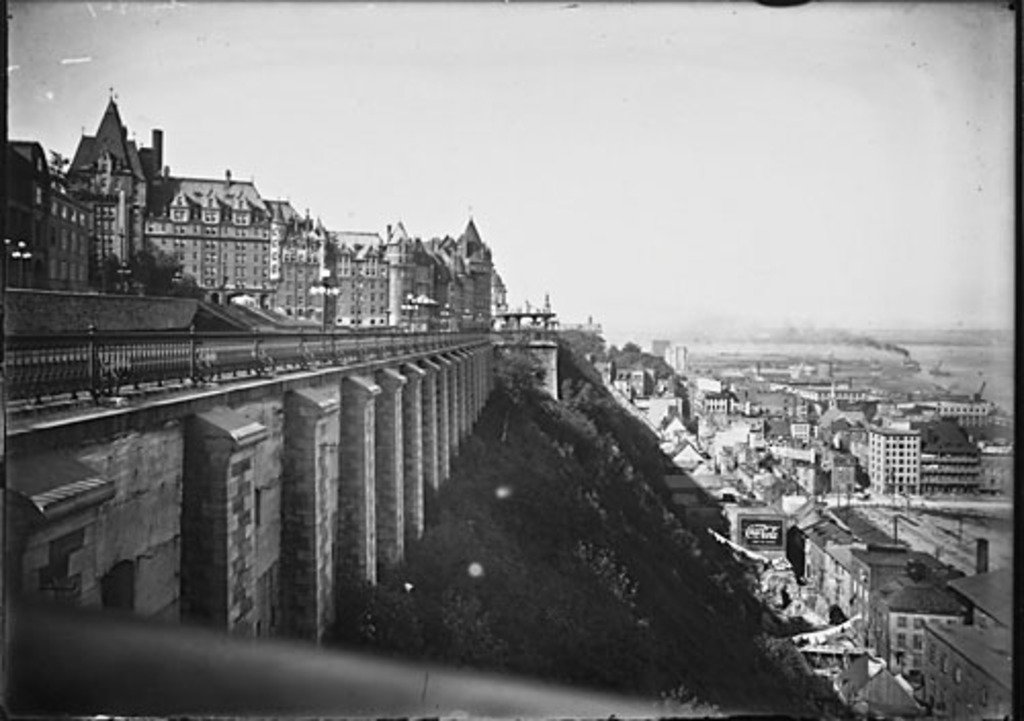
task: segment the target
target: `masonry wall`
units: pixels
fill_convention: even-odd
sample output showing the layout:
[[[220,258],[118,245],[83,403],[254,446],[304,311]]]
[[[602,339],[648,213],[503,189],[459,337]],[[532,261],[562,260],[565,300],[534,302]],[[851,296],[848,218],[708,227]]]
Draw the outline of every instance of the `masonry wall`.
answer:
[[[108,497],[26,534],[18,579],[28,591],[36,590],[50,568],[63,568],[67,583],[57,591],[72,604],[102,606],[104,577],[125,580],[135,611],[141,615],[201,622],[248,636],[284,634],[321,641],[345,604],[339,593],[339,573],[375,584],[379,566],[401,562],[406,546],[423,535],[425,487],[436,487],[448,477],[459,434],[467,434],[489,390],[489,348],[480,353],[437,354],[392,367],[378,361],[355,373],[312,371],[281,379],[264,379],[142,407],[110,410],[15,436],[15,455],[46,454],[53,448],[72,448],[75,459],[112,481]],[[31,511],[31,501],[19,499]]]
[[[404,487],[403,491],[404,511],[404,522],[403,529],[405,546],[420,538],[424,529],[424,485],[425,481],[424,466],[423,401],[423,385],[426,372],[415,364],[406,363],[400,369],[406,381],[402,396],[403,458]]]
[[[282,480],[281,574],[283,629],[288,635],[320,641],[334,621],[334,536],[338,521],[338,440],[340,433],[339,397],[336,390],[319,389],[291,391],[286,395],[285,416],[285,450]]]
[[[241,417],[263,426],[267,433],[267,438],[257,444],[253,460],[251,491],[243,491],[252,494],[243,501],[251,506],[252,512],[254,605],[252,619],[252,629],[255,635],[275,635],[280,629],[281,602],[280,593],[280,567],[282,516],[282,478],[285,443],[284,416],[284,397],[276,396],[261,401],[240,405],[232,409]]]
[[[375,488],[376,494],[377,559],[379,567],[395,566],[404,558],[404,441],[402,400],[406,378],[393,369],[386,368],[376,372],[376,381],[382,392],[376,399],[375,422],[376,444]]]
[[[99,607],[103,605],[102,580],[118,563],[130,564],[133,610],[141,615],[176,621],[179,615],[179,582],[181,530],[182,467],[181,463],[183,442],[181,425],[176,423],[146,434],[134,433],[80,449],[72,454],[100,475],[114,482],[113,498],[37,528],[28,536],[21,561],[21,588],[28,593],[36,592],[74,604]]]
[[[335,559],[337,577],[349,577],[376,583],[376,443],[375,400],[381,389],[366,377],[350,376],[342,380],[341,406],[339,518]]]

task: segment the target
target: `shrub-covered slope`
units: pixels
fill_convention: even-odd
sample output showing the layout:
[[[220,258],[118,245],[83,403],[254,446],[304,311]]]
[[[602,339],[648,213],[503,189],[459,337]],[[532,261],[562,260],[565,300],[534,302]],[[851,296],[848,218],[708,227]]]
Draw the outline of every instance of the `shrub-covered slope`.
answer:
[[[667,503],[662,476],[667,466],[653,435],[617,406],[587,364],[560,350],[561,402],[545,397],[533,387],[531,363],[516,355],[500,363],[499,382],[472,436],[462,446],[450,479],[428,503],[428,526],[422,540],[407,550],[406,564],[383,577],[376,588],[351,588],[336,640],[460,666],[510,672],[579,686],[714,704],[721,709],[818,715],[810,703],[813,685],[796,651],[765,633],[766,614],[755,597],[747,571],[703,530],[688,527]]]

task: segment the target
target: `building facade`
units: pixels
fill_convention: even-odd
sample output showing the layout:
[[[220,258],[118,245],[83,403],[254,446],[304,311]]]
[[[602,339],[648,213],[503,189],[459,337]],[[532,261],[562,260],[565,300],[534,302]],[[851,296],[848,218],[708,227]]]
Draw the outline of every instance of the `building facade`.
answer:
[[[335,245],[335,261],[333,274],[337,288],[335,324],[342,327],[355,328],[377,328],[391,325],[390,311],[389,274],[386,246],[378,233],[345,231],[335,233],[333,237]]]
[[[922,494],[944,493],[949,494],[977,493],[980,487],[981,455],[977,447],[971,442],[966,433],[957,423],[949,420],[921,424],[919,428],[921,435],[920,485]]]
[[[926,706],[934,718],[962,719],[973,718],[1010,718],[1013,712],[1012,681],[1013,677],[1012,648],[1012,635],[1008,629],[926,623],[924,629],[923,695]]]
[[[94,137],[82,135],[67,173],[69,193],[92,209],[95,221],[95,239],[91,253],[98,274],[107,263],[125,264],[132,254],[143,247],[144,223],[148,200],[148,183],[163,173],[162,131],[153,130],[151,148],[141,150],[129,137],[127,128],[122,121],[116,102],[111,97]],[[100,286],[117,280],[105,276],[95,280]]]
[[[194,278],[208,300],[216,304],[225,304],[235,297],[248,296],[261,307],[269,307],[275,287],[270,277],[270,250],[271,214],[252,181],[237,181],[228,170],[223,179],[164,177],[152,185],[145,224],[145,241],[152,247],[172,257],[181,264],[183,273]]]
[[[869,430],[869,447],[868,470],[872,492],[887,495],[920,495],[921,452],[920,447],[921,439],[918,431],[893,427],[885,428],[876,427]]]
[[[83,291],[89,288],[89,264],[90,244],[93,233],[93,217],[90,205],[75,198],[67,192],[61,179],[51,172],[44,149],[38,142],[12,141],[6,147],[5,254],[3,269],[7,286],[52,290]]]
[[[943,399],[936,402],[936,412],[939,417],[952,419],[964,427],[980,427],[988,424],[994,408],[992,403],[976,398],[963,396]]]

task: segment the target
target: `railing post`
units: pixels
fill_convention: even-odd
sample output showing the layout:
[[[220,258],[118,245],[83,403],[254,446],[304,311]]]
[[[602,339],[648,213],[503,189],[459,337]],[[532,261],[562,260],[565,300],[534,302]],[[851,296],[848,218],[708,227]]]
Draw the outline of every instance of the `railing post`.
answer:
[[[100,394],[100,375],[99,358],[97,342],[97,328],[91,323],[88,327],[89,340],[88,341],[88,361],[90,385],[90,392],[94,400],[98,401]]]
[[[191,323],[189,330],[189,376],[194,385],[198,382],[198,350],[195,331],[195,324]]]

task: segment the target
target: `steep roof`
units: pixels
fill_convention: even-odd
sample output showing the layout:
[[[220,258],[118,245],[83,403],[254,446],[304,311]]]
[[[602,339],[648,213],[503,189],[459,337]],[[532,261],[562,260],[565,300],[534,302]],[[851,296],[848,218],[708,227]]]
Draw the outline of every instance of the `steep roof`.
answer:
[[[144,180],[142,166],[135,143],[128,140],[127,130],[122,121],[116,102],[111,97],[95,136],[91,137],[86,136],[82,137],[69,170],[71,172],[90,169],[103,153],[109,153],[115,161],[115,170],[126,170],[140,180]]]
[[[849,528],[853,534],[866,544],[890,544],[894,541],[887,533],[879,529],[860,515],[854,507],[833,508],[834,515]]]
[[[949,587],[985,613],[1007,627],[1013,625],[1013,574],[1012,569],[1007,568],[957,579],[949,583]]]
[[[148,210],[154,214],[163,214],[178,194],[182,193],[190,204],[205,205],[212,201],[232,208],[235,201],[240,198],[252,208],[265,212],[269,210],[252,181],[196,178],[170,177],[155,185],[147,198]]]
[[[297,210],[291,205],[290,201],[284,200],[272,200],[266,199],[264,203],[271,215],[272,221],[286,223],[299,221],[301,217]]]
[[[368,246],[373,246],[382,245],[383,241],[378,233],[374,232],[360,231],[336,231],[334,236],[338,244],[353,248]]]

